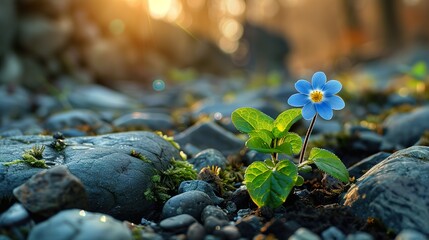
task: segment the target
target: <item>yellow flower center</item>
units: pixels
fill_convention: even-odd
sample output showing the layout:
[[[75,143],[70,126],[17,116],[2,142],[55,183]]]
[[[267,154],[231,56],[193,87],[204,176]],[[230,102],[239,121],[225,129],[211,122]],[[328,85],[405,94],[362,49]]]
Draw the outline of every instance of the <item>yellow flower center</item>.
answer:
[[[315,103],[321,102],[323,99],[324,95],[322,91],[318,90],[314,90],[310,92],[309,97],[310,95],[310,100]]]

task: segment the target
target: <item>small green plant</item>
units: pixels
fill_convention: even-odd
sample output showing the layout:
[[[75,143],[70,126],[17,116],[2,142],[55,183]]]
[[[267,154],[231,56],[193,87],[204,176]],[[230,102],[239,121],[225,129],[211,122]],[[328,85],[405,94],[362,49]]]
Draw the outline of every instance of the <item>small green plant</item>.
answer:
[[[322,72],[316,72],[313,76],[311,85],[307,80],[300,80],[294,85],[299,93],[292,95],[287,102],[294,107],[303,107],[303,109],[293,108],[283,112],[274,119],[258,110],[246,107],[237,109],[232,113],[231,118],[234,125],[240,132],[248,134],[249,137],[245,144],[248,148],[264,153],[270,154],[271,158],[264,161],[257,161],[248,166],[245,172],[244,180],[251,198],[260,208],[264,206],[275,208],[284,203],[294,186],[301,186],[305,180],[299,175],[299,171],[311,171],[313,163],[321,170],[345,183],[349,182],[349,175],[345,166],[336,155],[324,149],[318,148],[311,149],[308,159],[304,160],[307,145],[318,114],[327,121],[333,117],[333,110],[339,110],[344,108],[344,102],[340,97],[335,95],[341,90],[342,84],[335,80],[326,81],[326,75]],[[295,133],[289,131],[292,125],[302,118],[312,121],[303,142],[300,136]],[[286,159],[279,159],[279,154],[293,155],[299,154],[298,164]]]
[[[46,162],[43,158],[43,153],[45,149],[45,146],[40,146],[36,145],[32,147],[32,149],[25,151],[23,155],[22,154],[22,159],[18,159],[10,162],[3,163],[4,166],[10,166],[15,164],[24,163],[37,168],[49,168],[46,164]]]

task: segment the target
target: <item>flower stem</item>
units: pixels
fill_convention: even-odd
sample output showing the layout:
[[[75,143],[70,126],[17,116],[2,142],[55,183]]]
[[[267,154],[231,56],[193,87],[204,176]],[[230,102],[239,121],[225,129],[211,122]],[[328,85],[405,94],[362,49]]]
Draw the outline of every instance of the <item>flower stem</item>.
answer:
[[[301,164],[303,162],[305,153],[308,143],[309,138],[314,127],[316,121],[317,115],[317,113],[313,118],[307,131],[304,141],[303,145],[299,158],[299,164]]]

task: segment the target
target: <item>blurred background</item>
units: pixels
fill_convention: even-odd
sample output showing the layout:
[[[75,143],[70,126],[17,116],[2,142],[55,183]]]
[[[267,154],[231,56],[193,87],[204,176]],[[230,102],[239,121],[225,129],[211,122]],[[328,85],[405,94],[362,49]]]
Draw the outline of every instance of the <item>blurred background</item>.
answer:
[[[226,76],[259,72],[263,74],[275,71],[288,76],[301,75],[315,70],[336,71],[352,67],[360,63],[388,57],[414,47],[427,47],[429,31],[429,1],[425,0],[270,0],[35,0],[0,0],[0,80],[2,84],[16,82],[32,88],[39,88],[46,82],[52,82],[59,78],[67,76],[83,82],[98,82],[114,87],[129,82],[145,85],[160,77],[168,79],[192,78],[196,75],[207,74]]]

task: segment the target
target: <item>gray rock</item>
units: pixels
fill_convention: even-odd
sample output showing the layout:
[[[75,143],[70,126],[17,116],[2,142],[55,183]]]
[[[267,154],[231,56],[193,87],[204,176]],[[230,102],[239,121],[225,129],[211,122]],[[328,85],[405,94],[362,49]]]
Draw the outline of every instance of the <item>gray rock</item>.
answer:
[[[149,132],[126,132],[120,133],[103,135],[94,137],[78,137],[65,139],[66,147],[60,152],[47,146],[42,157],[53,164],[67,166],[70,172],[82,181],[88,195],[89,206],[88,210],[105,213],[120,219],[139,221],[142,217],[151,215],[155,209],[153,201],[146,198],[144,193],[153,186],[151,178],[154,173],[154,169],[163,170],[168,169],[171,158],[180,159],[179,151],[167,141],[156,134]],[[39,168],[33,168],[25,164],[17,164],[7,167],[1,163],[20,159],[24,151],[32,148],[35,144],[48,146],[52,141],[52,137],[42,136],[20,136],[0,139],[0,203],[5,204],[11,204],[13,199],[12,190],[22,184],[35,174],[43,170]],[[131,149],[141,153],[148,161],[148,163],[130,155]]]
[[[215,194],[212,186],[208,183],[204,181],[200,180],[187,180],[189,181],[184,181],[180,184],[178,189],[178,193],[181,193],[194,190],[201,191],[205,193],[212,199],[214,204],[218,204],[223,203],[224,199],[219,197]]]
[[[34,175],[26,182],[20,186],[14,189],[13,194],[30,212],[47,218],[57,213],[61,210],[74,208],[87,209],[88,201],[87,195],[81,181],[69,172],[65,166],[57,166],[47,170],[42,171]]]
[[[219,207],[211,205],[207,205],[203,210],[201,216],[201,220],[204,222],[210,216],[214,217],[220,220],[224,220],[228,221],[229,220],[227,214]]]
[[[200,172],[201,169],[205,167],[216,166],[220,167],[221,169],[225,169],[227,162],[227,160],[221,152],[215,149],[207,149],[200,152],[193,158],[188,161],[192,164],[193,164],[197,172]]]
[[[297,230],[296,231],[293,235],[289,237],[289,240],[320,240],[320,237],[311,231],[305,228],[302,227]]]
[[[213,235],[216,236],[220,237],[222,239],[231,240],[235,240],[240,238],[241,236],[240,232],[236,226],[232,225],[226,225],[228,226],[221,227],[219,230],[217,229],[214,230]]]
[[[1,0],[0,3],[0,28],[2,31],[0,41],[0,59],[4,54],[10,50],[12,46],[17,24],[16,23],[16,12],[15,1],[13,0]]]
[[[78,109],[57,113],[51,116],[46,120],[45,125],[48,130],[53,131],[60,131],[64,129],[73,128],[80,126],[88,126],[95,129],[101,126],[102,122],[100,118],[97,114],[90,110]]]
[[[0,118],[12,117],[17,118],[15,117],[21,116],[28,112],[31,106],[30,101],[30,97],[28,93],[24,88],[18,87],[9,88],[6,85],[0,86],[0,112],[2,113]]]
[[[115,127],[122,128],[147,128],[151,130],[158,131],[165,131],[173,129],[173,121],[170,115],[162,113],[140,112],[134,112],[129,114],[123,115],[113,121],[112,123]]]
[[[17,227],[22,225],[30,221],[31,221],[30,215],[29,214],[22,204],[16,203],[10,207],[7,211],[3,212],[0,216],[0,227],[10,228],[13,227]]]
[[[77,87],[70,92],[68,96],[68,99],[72,105],[76,108],[81,108],[97,110],[129,110],[134,108],[138,105],[134,100],[125,95],[121,93],[107,88],[102,86],[96,85],[85,85]]]
[[[236,223],[235,225],[238,229],[239,230],[242,237],[249,239],[253,239],[255,235],[259,233],[262,226],[260,218],[254,215],[250,215],[250,216],[243,218],[239,219]]]
[[[428,237],[416,230],[410,229],[403,229],[395,238],[395,240],[427,240],[428,238]]]
[[[383,124],[385,131],[383,138],[382,144],[380,148],[382,150],[397,150],[405,148],[414,145],[425,131],[429,130],[429,121],[426,120],[429,119],[429,106],[417,108],[413,111],[409,113],[401,113],[392,115],[387,118]]]
[[[429,178],[429,147],[415,146],[396,152],[373,167],[361,177],[350,188],[345,195],[342,202],[344,206],[349,206],[352,212],[358,216],[365,218],[370,217],[375,217],[379,219],[388,227],[397,232],[403,229],[409,228],[422,230],[423,233],[429,234],[429,213],[427,210],[429,207],[429,191],[427,183]]]
[[[214,204],[208,195],[200,191],[189,191],[177,195],[169,199],[164,205],[162,211],[162,217],[167,218],[178,215],[183,214],[188,214],[194,217],[195,219],[200,220],[201,218],[201,214],[204,208],[209,205]]]
[[[219,150],[224,156],[231,154],[239,152],[244,146],[244,141],[238,138],[232,133],[227,131],[213,122],[203,122],[205,123],[200,123],[193,126],[180,133],[175,136],[175,141],[181,145],[185,145],[189,143],[196,147],[200,149],[204,149],[211,148]]]
[[[188,240],[203,240],[205,236],[206,235],[204,226],[197,222],[196,222],[189,226],[189,227],[187,231],[186,236]]]
[[[363,232],[358,232],[351,234],[347,235],[346,240],[374,240],[374,239],[369,233]]]
[[[73,209],[69,210],[66,210],[59,213],[47,220],[35,226],[29,235],[28,240],[37,240],[41,239],[48,240],[69,240],[92,239],[117,240],[117,239],[132,240],[132,235],[130,230],[121,222],[115,219],[110,216],[98,213],[94,213],[77,209]]]
[[[181,214],[176,216],[175,216],[164,219],[159,223],[160,227],[168,231],[177,233],[182,232],[186,232],[189,226],[198,221],[195,218],[188,214]]]
[[[72,31],[73,25],[70,19],[63,17],[57,18],[56,20],[44,18],[43,16],[27,16],[20,19],[18,31],[18,41],[22,47],[31,53],[39,57],[47,57],[53,54],[65,45]]]
[[[204,225],[206,232],[211,234],[217,229],[219,229],[224,226],[226,226],[230,223],[228,221],[219,219],[215,217],[211,216],[210,216],[206,218],[204,222]]]
[[[357,178],[361,177],[364,173],[377,164],[391,155],[390,153],[383,152],[379,152],[364,159],[360,161],[352,166],[348,168],[349,174],[349,175],[354,177]]]
[[[4,123],[2,127],[0,127],[0,131],[15,130],[19,130],[22,134],[31,135],[43,134],[44,130],[35,117],[31,116],[25,116],[25,117],[8,122]],[[18,135],[9,135],[12,136],[17,136],[21,134],[16,134]]]
[[[346,238],[346,237],[343,232],[336,227],[334,226],[332,226],[327,229],[323,231],[321,235],[323,240],[345,240]]]

